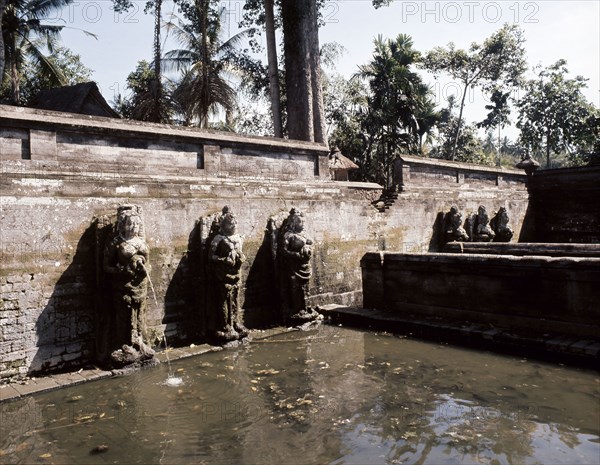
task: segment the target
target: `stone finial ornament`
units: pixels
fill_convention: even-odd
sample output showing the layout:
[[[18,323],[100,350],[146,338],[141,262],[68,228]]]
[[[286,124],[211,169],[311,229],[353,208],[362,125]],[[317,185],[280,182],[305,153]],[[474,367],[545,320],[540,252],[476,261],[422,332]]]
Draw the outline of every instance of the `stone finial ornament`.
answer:
[[[154,351],[149,347],[146,322],[146,313],[149,277],[149,249],[144,237],[144,228],[141,209],[138,205],[125,204],[118,207],[116,224],[112,236],[107,239],[103,255],[103,270],[108,277],[114,312],[114,327],[112,331],[111,344],[115,350],[109,355],[115,365],[126,365],[150,359],[154,357]]]
[[[538,169],[540,165],[537,161],[533,159],[527,150],[524,157],[520,162],[515,165],[517,168],[525,170],[527,176],[532,176],[534,172]]]

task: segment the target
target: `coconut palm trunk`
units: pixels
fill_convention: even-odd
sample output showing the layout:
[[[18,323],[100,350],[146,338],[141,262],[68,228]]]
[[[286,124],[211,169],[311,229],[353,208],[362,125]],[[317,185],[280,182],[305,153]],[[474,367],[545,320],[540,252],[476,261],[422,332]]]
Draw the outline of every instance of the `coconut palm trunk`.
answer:
[[[202,24],[202,103],[202,108],[203,114],[201,126],[205,128],[208,126],[209,96],[209,68],[210,64],[209,62],[208,39],[208,28],[209,0],[205,0],[204,5]]]
[[[156,0],[155,5],[155,18],[154,41],[154,99],[153,118],[154,122],[161,122],[161,115],[162,113],[161,108],[162,96],[161,73],[161,47],[160,42],[161,12],[162,0]]]
[[[0,83],[2,80],[4,75],[5,61],[5,54],[2,22],[6,5],[6,0],[0,0]]]
[[[276,46],[274,10],[274,4],[273,0],[264,0],[265,14],[265,26],[267,47],[269,79],[270,86],[271,108],[274,130],[274,136],[278,138],[283,138],[283,133],[281,113],[280,88],[279,81],[278,62]]]

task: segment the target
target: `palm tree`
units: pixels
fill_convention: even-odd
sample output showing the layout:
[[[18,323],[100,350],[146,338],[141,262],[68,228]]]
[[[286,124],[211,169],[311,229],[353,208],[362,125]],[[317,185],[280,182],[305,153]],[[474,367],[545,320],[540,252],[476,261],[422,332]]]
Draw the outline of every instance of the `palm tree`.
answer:
[[[208,115],[215,115],[222,109],[229,116],[235,108],[236,100],[236,93],[228,77],[232,78],[243,71],[243,64],[247,58],[239,49],[240,42],[248,35],[249,30],[243,31],[226,40],[221,37],[221,21],[227,11],[223,7],[218,13],[211,9],[208,0],[204,0],[201,7],[198,2],[185,15],[191,21],[187,23],[180,20],[167,22],[167,28],[183,47],[167,52],[162,62],[166,69],[173,69],[184,72],[172,96],[179,106],[185,125],[197,124],[202,127],[208,127]]]
[[[20,86],[19,82],[24,64],[28,61],[35,63],[56,85],[63,85],[66,81],[61,71],[44,53],[44,49],[52,53],[58,41],[60,32],[64,26],[51,25],[43,24],[43,19],[51,15],[69,4],[73,0],[5,0],[4,14],[2,16],[2,31],[5,60],[3,82],[5,78],[10,81],[12,104],[20,104]]]
[[[372,147],[375,152],[374,157],[378,166],[378,182],[388,185],[391,180],[391,168],[394,158],[403,151],[417,151],[423,136],[430,128],[420,134],[418,116],[429,105],[428,101],[430,91],[418,74],[411,70],[411,66],[415,64],[419,57],[419,52],[413,49],[412,39],[407,35],[401,34],[394,40],[385,40],[380,36],[374,41],[375,51],[372,59],[368,64],[360,66],[356,77],[368,80],[370,92],[367,115],[363,121],[365,132],[374,135]]]
[[[430,98],[430,89],[420,95],[420,102],[415,114],[418,126],[417,130],[418,140],[418,151],[422,156],[424,153],[424,145],[427,143],[431,143],[432,139],[431,132],[436,126],[441,117],[440,112],[435,110],[436,103]]]

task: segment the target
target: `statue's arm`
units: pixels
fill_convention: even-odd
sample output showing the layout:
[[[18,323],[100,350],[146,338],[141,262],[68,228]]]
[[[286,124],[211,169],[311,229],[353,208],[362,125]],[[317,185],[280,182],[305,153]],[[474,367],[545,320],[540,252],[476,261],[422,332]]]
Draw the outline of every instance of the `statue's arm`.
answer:
[[[212,240],[209,253],[209,257],[210,261],[217,262],[225,262],[227,259],[227,257],[220,257],[217,253],[217,249],[222,239],[218,236],[217,236]]]
[[[298,252],[291,251],[290,248],[291,234],[287,234],[289,235],[284,236],[284,240],[283,255],[287,257],[293,258],[300,259],[302,258],[300,253]]]

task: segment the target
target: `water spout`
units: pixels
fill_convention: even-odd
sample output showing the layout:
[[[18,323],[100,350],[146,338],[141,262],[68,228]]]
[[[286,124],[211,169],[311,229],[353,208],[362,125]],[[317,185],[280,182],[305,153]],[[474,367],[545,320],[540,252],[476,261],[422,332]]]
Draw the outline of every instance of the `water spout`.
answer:
[[[166,334],[163,333],[163,340],[164,344],[165,352],[168,368],[169,373],[167,379],[163,384],[169,386],[178,386],[183,384],[183,379],[179,377],[174,376],[171,365],[170,360],[168,353],[168,345],[167,341]],[[157,309],[159,308],[155,290],[149,273],[146,267],[142,263],[141,265],[146,273],[148,280],[152,293],[154,302]]]

